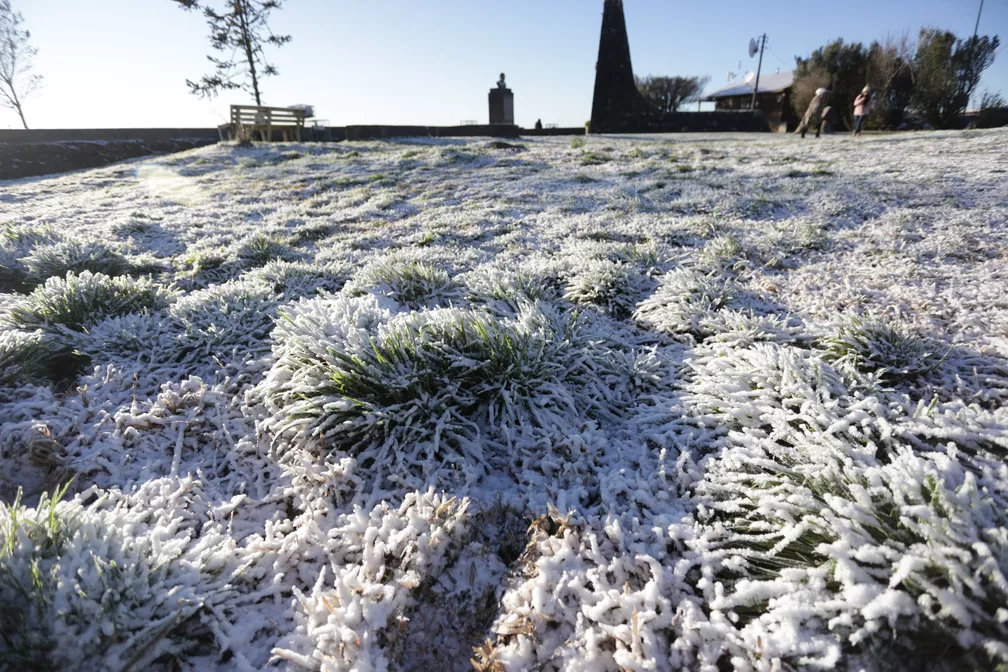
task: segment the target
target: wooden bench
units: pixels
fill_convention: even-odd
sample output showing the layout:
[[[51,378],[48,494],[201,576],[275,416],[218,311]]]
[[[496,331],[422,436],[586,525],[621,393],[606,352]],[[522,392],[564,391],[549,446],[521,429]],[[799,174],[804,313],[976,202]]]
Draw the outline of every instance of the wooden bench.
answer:
[[[255,133],[259,133],[263,141],[270,141],[274,130],[281,131],[285,142],[290,140],[289,133],[293,136],[295,140],[301,141],[306,115],[305,110],[276,107],[271,107],[248,105],[230,105],[230,124],[227,130],[229,139],[235,139],[242,128]]]

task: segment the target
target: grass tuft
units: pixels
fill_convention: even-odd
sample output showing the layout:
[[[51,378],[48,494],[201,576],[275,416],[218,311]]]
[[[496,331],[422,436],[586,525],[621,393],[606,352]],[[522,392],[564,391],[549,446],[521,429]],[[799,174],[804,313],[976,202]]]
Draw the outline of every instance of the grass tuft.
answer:
[[[32,279],[38,282],[42,282],[51,277],[63,277],[69,272],[80,274],[85,271],[102,274],[113,277],[129,273],[132,267],[127,259],[104,244],[99,242],[82,243],[73,239],[36,247],[23,261]]]
[[[68,272],[65,278],[52,277],[9,309],[7,320],[18,328],[29,330],[40,328],[47,329],[58,325],[73,330],[79,330],[106,317],[137,312],[151,312],[167,308],[172,294],[163,287],[148,279],[134,279],[126,277],[113,278],[103,274],[86,271],[79,274]]]

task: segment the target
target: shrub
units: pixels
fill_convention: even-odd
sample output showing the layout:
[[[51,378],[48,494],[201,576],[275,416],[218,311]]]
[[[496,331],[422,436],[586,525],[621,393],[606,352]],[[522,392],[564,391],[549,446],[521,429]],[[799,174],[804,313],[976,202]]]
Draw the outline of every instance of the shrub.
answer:
[[[579,137],[572,137],[570,141],[570,147],[573,149],[579,149],[585,146],[586,142],[585,138]]]
[[[15,326],[25,329],[48,328],[60,325],[71,330],[79,330],[106,317],[137,312],[151,312],[166,308],[171,297],[169,291],[147,279],[134,279],[126,277],[113,278],[103,274],[84,271],[79,274],[68,272],[65,278],[52,277],[27,296],[18,301],[9,311],[6,319]]]
[[[82,243],[75,240],[67,240],[46,245],[36,246],[24,261],[31,277],[39,283],[53,276],[63,277],[69,272],[80,274],[85,271],[103,274],[112,277],[128,273],[132,267],[125,257],[99,242]]]

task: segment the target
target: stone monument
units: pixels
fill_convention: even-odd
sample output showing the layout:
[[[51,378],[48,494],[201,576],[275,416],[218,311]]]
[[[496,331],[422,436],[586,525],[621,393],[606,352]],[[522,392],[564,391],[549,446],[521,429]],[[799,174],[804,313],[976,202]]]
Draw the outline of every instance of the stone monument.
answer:
[[[490,125],[505,125],[514,126],[514,121],[513,93],[507,86],[505,80],[505,73],[500,73],[500,78],[495,87],[489,91],[489,121]]]
[[[643,96],[637,88],[632,67],[622,0],[604,0],[604,4],[591,117],[588,129],[588,133],[632,133],[702,131],[769,131],[766,118],[761,111],[741,112],[663,112]]]
[[[604,4],[591,117],[589,131],[597,133],[634,132],[662,126],[662,114],[658,108],[647,101],[637,88],[632,67],[622,0],[605,0]]]

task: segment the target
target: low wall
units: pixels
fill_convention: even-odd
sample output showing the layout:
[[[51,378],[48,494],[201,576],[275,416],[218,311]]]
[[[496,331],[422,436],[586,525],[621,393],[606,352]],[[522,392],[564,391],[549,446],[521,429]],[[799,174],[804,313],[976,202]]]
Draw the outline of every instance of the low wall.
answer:
[[[739,111],[717,110],[702,112],[682,112],[666,113],[651,117],[629,118],[624,122],[615,125],[602,131],[591,130],[590,133],[679,133],[702,132],[769,132],[771,127],[762,111]]]
[[[26,144],[52,142],[69,142],[92,141],[98,142],[121,141],[134,141],[153,142],[183,139],[197,139],[217,142],[218,138],[217,128],[184,128],[180,129],[160,128],[128,128],[126,129],[28,129],[0,130],[0,144]]]
[[[517,137],[520,131],[519,127],[511,125],[472,125],[450,126],[403,126],[381,125],[355,125],[342,128],[335,127],[327,130],[337,134],[342,130],[342,139],[351,140],[382,139],[386,138],[411,137]]]
[[[523,128],[520,131],[520,135],[533,137],[540,136],[560,136],[583,135],[587,134],[584,126],[579,127],[562,127],[537,129],[533,128],[529,129]]]
[[[149,141],[128,140],[74,141],[0,144],[0,180],[36,176],[99,167],[120,161],[144,156],[177,152],[215,143],[217,139],[180,138],[167,140]]]

